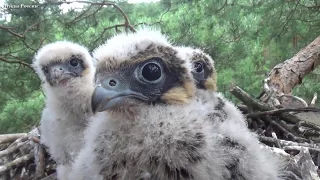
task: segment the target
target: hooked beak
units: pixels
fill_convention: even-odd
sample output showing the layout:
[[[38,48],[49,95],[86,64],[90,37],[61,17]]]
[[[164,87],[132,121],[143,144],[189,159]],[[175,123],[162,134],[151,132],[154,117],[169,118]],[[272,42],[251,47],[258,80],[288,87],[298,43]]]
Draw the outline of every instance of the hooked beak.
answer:
[[[63,64],[59,64],[52,66],[50,69],[50,74],[47,78],[51,85],[56,84],[64,84],[68,82],[68,80],[72,78],[72,75],[66,68]]]
[[[108,109],[114,108],[119,106],[121,101],[125,98],[128,97],[133,97],[142,100],[147,101],[148,99],[148,97],[147,97],[142,94],[128,89],[120,92],[111,90],[108,90],[101,86],[97,86],[94,91],[92,95],[92,100],[91,104],[92,110],[93,113],[100,112],[104,111]]]

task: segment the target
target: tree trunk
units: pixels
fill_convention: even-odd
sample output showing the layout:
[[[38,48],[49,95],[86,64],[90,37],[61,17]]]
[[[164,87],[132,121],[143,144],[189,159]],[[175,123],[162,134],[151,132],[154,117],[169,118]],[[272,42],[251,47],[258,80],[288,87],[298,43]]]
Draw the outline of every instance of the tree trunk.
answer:
[[[279,64],[272,69],[268,76],[269,82],[268,84],[271,90],[273,90],[277,95],[284,94],[291,94],[292,89],[297,85],[302,83],[302,79],[309,73],[315,69],[320,63],[320,36],[307,46],[301,50],[293,57]]]

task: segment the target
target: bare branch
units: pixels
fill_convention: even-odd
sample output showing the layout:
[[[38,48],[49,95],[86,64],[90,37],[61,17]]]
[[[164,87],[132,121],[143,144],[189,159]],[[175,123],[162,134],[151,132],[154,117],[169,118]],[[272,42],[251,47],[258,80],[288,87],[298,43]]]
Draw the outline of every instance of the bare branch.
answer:
[[[35,144],[34,149],[34,157],[35,161],[34,159],[36,166],[36,173],[35,177],[38,178],[43,177],[45,172],[44,168],[45,168],[44,150],[44,149],[41,144]]]
[[[300,151],[302,147],[305,147],[303,146],[296,145],[292,145],[290,146],[284,146],[284,148],[283,146],[284,150],[295,150]],[[311,151],[316,151],[314,152],[320,153],[320,148],[306,147],[304,148],[308,149],[311,153]]]
[[[25,38],[20,34],[16,33],[16,32],[12,30],[11,31],[12,27],[8,27],[1,25],[0,24],[0,29],[4,30],[15,36],[19,37],[20,38]]]
[[[295,12],[300,1],[301,0],[298,0],[295,6],[286,19],[286,21],[283,26],[281,31],[278,36],[280,37],[283,32],[287,29],[286,27],[287,25],[291,20],[293,16],[293,15]]]
[[[41,22],[37,22],[35,23],[30,26],[21,34],[18,33],[12,30],[13,29],[12,27],[8,27],[1,25],[0,24],[0,29],[4,30],[17,37],[25,39],[23,38],[25,38],[27,33],[35,26],[39,24]]]
[[[269,111],[277,109],[275,107],[271,107],[270,105],[262,103],[254,99],[247,93],[239,87],[237,86],[232,88],[231,88],[230,92],[237,98],[243,102],[246,105],[260,111]],[[301,125],[319,130],[320,130],[320,126],[318,126],[312,123],[303,121],[294,115],[290,114],[284,112],[279,114],[280,118],[281,118],[287,122],[294,123],[294,124],[301,123]]]
[[[288,112],[320,112],[320,109],[307,107],[305,108],[286,108],[271,110],[270,111],[258,112],[247,114],[247,118],[260,117],[258,116],[274,115],[279,113]]]
[[[295,96],[287,94],[283,94],[279,96],[280,98],[285,97],[289,97],[293,99],[295,99],[303,104],[304,107],[308,107],[308,105],[302,98]]]
[[[97,39],[93,41],[94,44],[97,43],[98,40],[101,39],[104,34],[107,30],[115,28],[117,31],[117,28],[121,27],[125,27],[127,25],[123,24],[120,24],[116,25],[104,28],[104,29],[100,35]]]
[[[320,63],[320,54],[319,56],[320,48],[320,36],[304,48],[302,49],[295,55],[291,58],[275,66],[270,72],[268,76],[270,79],[269,83],[269,87],[276,92],[276,95],[286,94],[290,94],[293,88],[297,85],[301,83],[303,78],[309,73],[315,69]]]
[[[0,135],[0,144],[11,142],[15,141],[17,139],[27,135],[27,133],[18,133],[16,134],[10,134]]]
[[[33,71],[34,71],[34,70],[31,65],[23,61],[19,60],[8,60],[1,56],[0,57],[0,61],[1,61],[12,64],[19,64],[24,66],[27,67]]]
[[[9,154],[13,153],[14,152],[24,145],[26,143],[19,142],[21,143],[18,143],[14,146],[9,147],[6,149],[2,151],[0,151],[0,157],[3,157],[8,155]]]
[[[304,143],[300,143],[289,141],[278,139],[273,138],[264,136],[259,136],[260,141],[265,142],[263,143],[267,143],[276,144],[277,142],[280,143],[281,146],[299,146],[313,148],[320,148],[320,147],[315,144]]]
[[[95,12],[92,14],[90,14],[86,16],[83,15],[88,12],[89,12],[89,10],[94,6],[92,5],[91,5],[79,15],[73,19],[73,20],[68,23],[71,24],[72,24],[80,21],[88,17],[89,17],[95,13]],[[101,5],[98,9],[102,7]],[[85,17],[82,17],[83,16]]]
[[[311,107],[314,107],[315,105],[316,100],[317,102],[317,93],[314,93],[313,99],[312,100],[310,104]]]
[[[124,19],[124,23],[122,25],[118,25],[117,27],[118,27],[124,26],[126,29],[130,29],[132,32],[136,32],[136,31],[132,25],[131,25],[128,17],[121,8],[117,5],[115,3],[106,1],[107,2],[100,2],[82,1],[72,1],[73,4],[74,3],[83,3],[92,5],[105,6],[112,6],[119,11],[121,15],[122,15]],[[72,2],[51,2],[49,3],[44,3],[40,4],[40,6],[55,5],[68,4],[70,4]],[[112,26],[115,27],[116,27],[116,26]]]
[[[23,156],[16,159],[10,162],[0,166],[0,173],[6,172],[7,171],[14,167],[19,166],[30,160],[33,156],[33,154],[29,154],[24,156]]]

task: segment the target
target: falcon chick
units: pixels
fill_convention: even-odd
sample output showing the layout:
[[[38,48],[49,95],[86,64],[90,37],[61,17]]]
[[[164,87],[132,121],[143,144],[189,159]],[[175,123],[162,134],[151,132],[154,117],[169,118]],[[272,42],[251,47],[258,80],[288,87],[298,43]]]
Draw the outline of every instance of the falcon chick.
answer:
[[[86,48],[80,45],[66,41],[58,41],[47,45],[40,49],[35,56],[33,66],[39,77],[43,82],[43,89],[46,96],[45,105],[42,115],[40,128],[41,134],[41,142],[47,146],[51,155],[58,165],[57,169],[58,175],[58,179],[65,179],[67,174],[70,170],[70,164],[79,151],[83,144],[83,132],[86,127],[88,118],[92,115],[91,104],[91,95],[94,89],[93,83],[94,73],[94,68],[91,56]]]
[[[201,99],[212,105],[214,107],[214,111],[210,114],[213,120],[221,122],[221,133],[226,140],[225,146],[229,147],[228,153],[233,160],[229,162],[230,172],[229,176],[233,179],[251,179],[255,174],[257,178],[262,168],[265,172],[261,172],[261,176],[276,174],[282,175],[282,169],[284,166],[284,162],[274,157],[268,152],[261,152],[257,145],[259,144],[255,134],[251,132],[247,127],[246,120],[240,110],[231,102],[224,98],[224,96],[220,93],[216,92],[216,81],[217,77],[216,72],[212,58],[201,50],[188,47],[178,47],[176,48],[183,57],[191,63],[192,69],[192,73],[197,89],[197,98]],[[253,173],[253,169],[257,168],[257,171]],[[256,159],[255,163],[252,159]]]
[[[197,88],[200,89],[205,89],[213,91],[217,91],[217,73],[214,64],[214,62],[210,56],[202,51],[202,50],[189,47],[185,47],[181,46],[180,47],[176,47],[177,50],[185,60],[189,60],[191,62],[192,68],[192,74],[196,83]]]
[[[227,112],[229,117],[233,117],[228,119],[230,119],[247,126],[245,118],[239,109],[231,102],[224,97],[221,93],[217,92],[217,73],[215,68],[213,59],[207,54],[201,50],[196,48],[186,47],[181,46],[176,48],[183,58],[191,63],[192,71],[193,78],[197,87],[197,96],[203,98],[216,104],[214,107],[215,112],[214,114],[217,118],[221,119],[226,118]]]
[[[230,156],[230,152],[242,154],[242,150],[259,151],[259,142],[252,136],[246,136],[247,139],[243,140],[238,143],[240,147],[234,148],[238,145],[222,134],[226,132],[236,133],[232,136],[241,136],[243,132],[235,132],[228,126],[224,125],[212,116],[212,103],[203,99],[195,97],[195,86],[191,72],[191,66],[188,61],[184,60],[175,49],[161,33],[144,29],[132,34],[121,34],[112,38],[105,44],[95,50],[94,56],[98,61],[95,77],[96,88],[92,96],[92,108],[94,112],[100,112],[92,120],[86,132],[86,144],[73,165],[73,169],[69,179],[112,179],[116,180],[145,179],[160,180],[164,179],[173,180],[182,179],[213,180],[232,179],[233,162],[238,160]],[[244,175],[244,179],[278,179],[278,172],[269,172],[272,163],[266,163],[266,170],[253,167],[251,176]],[[260,158],[244,163],[256,163]],[[250,154],[243,154],[250,157]]]

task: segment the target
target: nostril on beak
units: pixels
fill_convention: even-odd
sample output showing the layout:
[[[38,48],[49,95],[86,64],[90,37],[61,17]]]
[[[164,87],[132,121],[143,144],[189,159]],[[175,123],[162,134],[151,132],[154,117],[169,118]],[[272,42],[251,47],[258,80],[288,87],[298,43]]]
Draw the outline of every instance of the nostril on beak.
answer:
[[[59,70],[63,70],[61,66],[59,69]]]
[[[109,85],[112,86],[116,86],[116,81],[112,79],[109,81]]]

